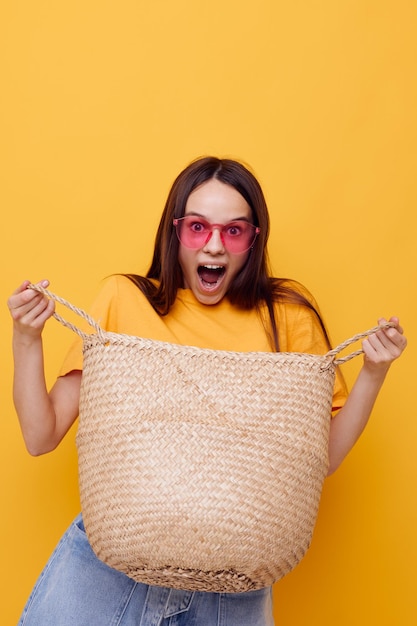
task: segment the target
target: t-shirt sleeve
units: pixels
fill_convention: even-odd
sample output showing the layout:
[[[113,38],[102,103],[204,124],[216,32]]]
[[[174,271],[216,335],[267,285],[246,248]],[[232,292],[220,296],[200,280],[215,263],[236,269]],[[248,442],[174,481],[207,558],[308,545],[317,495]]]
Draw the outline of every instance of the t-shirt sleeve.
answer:
[[[280,340],[281,350],[283,351],[316,354],[326,354],[329,350],[324,333],[318,318],[315,312],[306,306],[288,303],[278,305],[279,310],[278,319],[284,322],[281,327]],[[332,414],[336,412],[345,404],[348,394],[348,390],[342,374],[339,368],[336,368],[334,391],[332,403]],[[317,306],[313,298],[308,296],[313,305]]]

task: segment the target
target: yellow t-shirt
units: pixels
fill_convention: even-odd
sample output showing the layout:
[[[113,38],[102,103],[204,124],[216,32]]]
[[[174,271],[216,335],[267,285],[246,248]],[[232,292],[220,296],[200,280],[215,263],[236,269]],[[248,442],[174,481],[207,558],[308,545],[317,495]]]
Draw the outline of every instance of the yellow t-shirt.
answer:
[[[260,314],[255,310],[242,310],[235,307],[225,298],[216,305],[209,306],[199,303],[190,289],[179,289],[175,303],[167,316],[159,316],[139,289],[126,276],[114,275],[106,280],[89,313],[105,330],[173,343],[211,349],[246,352],[251,351],[270,352],[272,349]],[[297,304],[280,303],[276,305],[276,313],[280,350],[284,352],[299,352],[315,354],[323,354],[329,351],[317,318],[308,308]],[[77,338],[67,354],[59,374],[64,375],[75,369],[82,370],[82,340]],[[342,377],[337,374],[333,400],[333,411],[343,406],[347,396],[347,390]],[[82,325],[84,330],[90,331],[86,326]]]

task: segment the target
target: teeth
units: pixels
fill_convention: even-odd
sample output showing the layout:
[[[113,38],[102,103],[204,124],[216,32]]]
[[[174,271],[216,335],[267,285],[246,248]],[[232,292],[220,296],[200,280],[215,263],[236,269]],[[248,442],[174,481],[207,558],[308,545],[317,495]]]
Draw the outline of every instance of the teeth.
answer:
[[[224,266],[220,265],[211,265],[208,264],[200,266],[203,267],[207,269],[216,270],[220,269],[219,270],[224,268]]]

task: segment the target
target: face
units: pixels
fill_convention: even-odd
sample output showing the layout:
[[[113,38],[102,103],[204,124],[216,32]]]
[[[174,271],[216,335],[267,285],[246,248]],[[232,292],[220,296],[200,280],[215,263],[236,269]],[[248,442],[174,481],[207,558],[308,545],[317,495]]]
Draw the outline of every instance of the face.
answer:
[[[187,248],[180,241],[179,252],[179,261],[183,275],[184,287],[191,289],[197,300],[203,304],[212,305],[216,304],[222,300],[234,279],[246,262],[250,252],[249,250],[238,254],[229,252],[223,243],[220,229],[215,228],[209,240],[200,248],[195,249]],[[244,220],[252,222],[252,215],[250,207],[241,194],[231,186],[216,179],[210,179],[192,192],[188,198],[185,210],[185,215],[195,215],[213,224],[226,224],[235,220]]]

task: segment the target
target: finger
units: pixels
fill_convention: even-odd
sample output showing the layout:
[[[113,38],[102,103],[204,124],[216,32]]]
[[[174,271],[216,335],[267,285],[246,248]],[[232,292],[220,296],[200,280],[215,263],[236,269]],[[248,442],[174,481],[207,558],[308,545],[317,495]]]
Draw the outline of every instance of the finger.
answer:
[[[378,362],[389,362],[399,357],[406,345],[406,339],[394,329],[389,329],[394,331],[396,335],[392,338],[387,336],[388,331],[380,331],[377,333],[368,337],[363,343],[363,349],[366,356],[373,361]]]
[[[8,300],[8,306],[13,319],[18,320],[22,319],[32,311],[36,315],[40,313],[47,307],[49,299],[42,294],[34,290],[27,288],[31,281],[24,281],[13,293]],[[44,280],[37,283],[44,287],[48,285],[50,281]]]
[[[400,324],[400,321],[398,317],[394,316],[395,317],[391,317],[389,321],[395,324],[395,329],[401,334],[403,334],[403,329]]]
[[[10,311],[11,311],[15,308],[20,305],[21,300],[20,295],[27,290],[27,288],[30,283],[30,281],[26,280],[14,291],[13,291],[11,295],[8,299],[7,301],[7,305]]]
[[[24,285],[26,284],[25,292],[28,293],[34,293],[36,294],[41,292],[35,290],[29,287],[31,285],[30,281],[25,281]],[[34,284],[45,289],[49,286],[50,282],[46,279],[44,279]]]
[[[378,321],[378,325],[383,325],[389,323],[395,325],[383,330],[388,331],[390,331],[388,330],[393,329],[397,331],[401,334],[404,332],[402,326],[401,328],[399,318],[396,316],[392,316],[388,321],[384,318],[380,318]]]
[[[55,302],[42,296],[42,299],[33,306],[29,308],[21,307],[12,314],[15,324],[17,324],[21,327],[36,329],[42,328],[45,323],[53,314],[55,310]]]
[[[376,348],[378,340],[384,348],[389,350],[393,347],[399,347],[403,345],[406,341],[404,337],[397,328],[392,328],[392,327],[382,331],[378,331],[373,338],[371,342]]]
[[[28,288],[31,283],[31,281],[27,280],[25,280],[12,294],[9,299],[9,301],[14,299],[15,297],[20,295],[24,293],[28,295],[24,296],[30,298],[29,294],[33,294],[40,293]],[[45,288],[49,285],[49,281],[45,279],[39,282],[36,284]]]
[[[393,316],[389,319],[389,323],[395,325],[388,328],[383,329],[382,331],[378,331],[377,335],[380,337],[382,342],[387,346],[384,336],[396,346],[403,350],[407,344],[407,340],[403,335],[404,331],[400,324],[399,318],[397,316]],[[387,323],[387,321],[385,318],[381,318],[377,321],[381,325]]]
[[[395,346],[402,350],[407,346],[407,340],[403,333],[403,329],[398,323],[398,326],[389,328],[384,331],[381,337],[381,341],[386,345],[388,340]]]
[[[25,280],[13,293],[12,295],[16,295],[26,290],[30,282],[29,280]]]
[[[379,330],[378,333],[373,334],[363,341],[363,347],[366,354],[365,348],[368,347],[368,354],[371,355],[372,353],[376,354],[387,351],[389,346],[388,340],[384,339],[383,333]],[[380,333],[380,335],[377,334]]]
[[[369,338],[368,338],[364,340],[363,339],[362,346],[363,352],[365,356],[365,358],[372,360],[374,360],[377,355],[377,351],[373,345],[371,343]]]
[[[8,306],[11,313],[13,317],[21,317],[38,303],[45,299],[41,294],[33,291],[26,290],[11,296],[8,301]]]
[[[26,286],[26,290],[22,294],[23,300],[28,303],[32,302],[43,301],[46,303],[50,300],[48,297],[36,290],[29,288],[30,283]],[[49,282],[46,278],[35,284],[41,287],[46,288],[49,286]]]

